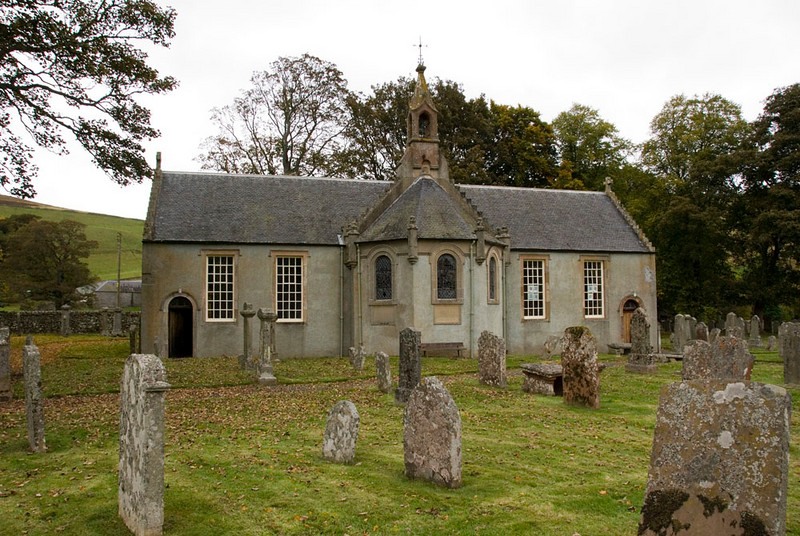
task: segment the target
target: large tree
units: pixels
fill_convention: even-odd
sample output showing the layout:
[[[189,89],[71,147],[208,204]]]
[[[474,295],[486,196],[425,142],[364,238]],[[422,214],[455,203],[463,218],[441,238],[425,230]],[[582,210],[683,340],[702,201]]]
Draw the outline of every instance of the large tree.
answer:
[[[347,103],[350,95],[343,75],[335,65],[308,54],[297,57],[282,57],[272,63],[269,70],[255,72],[251,78],[251,87],[243,92],[232,104],[212,111],[212,119],[219,129],[218,134],[206,140],[201,158],[204,168],[233,173],[304,175],[326,174],[332,176],[345,176],[341,156],[345,149],[343,134],[349,123],[350,113]]]
[[[150,111],[138,103],[135,98],[142,93],[158,94],[172,90],[177,85],[173,77],[160,77],[158,71],[149,65],[144,47],[151,44],[167,47],[174,34],[175,10],[162,7],[149,0],[4,0],[0,9],[0,170],[0,185],[19,197],[32,197],[36,194],[33,182],[37,172],[30,143],[61,153],[67,153],[65,134],[70,134],[90,153],[94,162],[120,184],[140,181],[151,174],[141,142],[160,134],[150,124]]]

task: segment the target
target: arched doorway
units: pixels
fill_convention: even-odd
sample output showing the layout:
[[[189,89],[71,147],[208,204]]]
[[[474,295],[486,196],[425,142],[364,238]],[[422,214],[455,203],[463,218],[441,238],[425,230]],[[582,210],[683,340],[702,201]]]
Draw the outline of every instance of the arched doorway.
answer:
[[[169,358],[190,357],[193,355],[193,308],[191,301],[185,297],[179,296],[172,299],[169,304],[168,311],[168,323],[169,341],[168,354]]]
[[[630,327],[633,314],[639,306],[639,303],[634,299],[627,299],[624,303],[622,309],[622,324],[623,332],[622,334],[623,342],[630,343],[631,341],[631,332]]]

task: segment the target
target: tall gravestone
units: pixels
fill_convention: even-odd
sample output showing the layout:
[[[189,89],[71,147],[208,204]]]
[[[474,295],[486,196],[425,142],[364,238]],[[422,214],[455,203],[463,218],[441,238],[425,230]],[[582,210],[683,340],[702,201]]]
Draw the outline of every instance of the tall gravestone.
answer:
[[[676,314],[674,318],[674,324],[672,341],[673,343],[673,350],[678,353],[683,353],[683,347],[687,344],[688,340],[687,334],[688,332],[688,316],[681,314]]]
[[[41,377],[40,354],[37,346],[33,344],[32,338],[28,337],[23,348],[23,366],[25,399],[27,422],[27,430],[30,450],[34,452],[46,452],[45,431],[45,426]]]
[[[761,325],[760,318],[756,315],[754,315],[749,322],[750,329],[749,330],[749,339],[748,339],[750,347],[756,348],[760,348],[762,345],[760,330]]]
[[[354,459],[360,424],[360,416],[354,404],[347,399],[336,403],[330,411],[327,420],[323,440],[322,452],[325,459],[334,462],[348,464],[353,463]]]
[[[273,385],[277,384],[277,380],[273,372],[272,355],[274,346],[274,326],[277,319],[277,313],[265,308],[260,308],[257,313],[260,323],[260,337],[259,360],[257,370],[259,384],[264,385]]]
[[[7,326],[0,328],[0,402],[12,400],[13,396],[11,377],[10,350],[10,330]]]
[[[405,474],[410,478],[427,480],[449,488],[459,488],[462,479],[461,420],[457,406],[444,385],[436,377],[425,377],[409,396],[404,415],[404,454]]]
[[[643,309],[637,308],[632,315],[630,323],[631,349],[626,367],[626,371],[640,373],[649,373],[657,370],[656,357],[653,353],[650,343],[650,326],[646,314]]]
[[[737,315],[733,312],[729,312],[726,316],[725,325],[725,336],[736,336],[737,332],[738,324],[738,319]],[[743,338],[740,334],[738,338]]]
[[[789,430],[791,398],[783,388],[754,382],[686,381],[673,383],[662,390],[657,415],[648,481],[638,534],[650,536],[672,534],[720,535],[724,534],[785,535],[789,460]]]
[[[138,536],[154,536],[162,534],[164,515],[164,418],[166,393],[170,387],[166,380],[165,367],[157,356],[149,354],[132,354],[126,361],[120,387],[120,433],[118,503],[119,514],[131,532]]]
[[[402,330],[399,335],[400,349],[399,363],[398,386],[395,392],[395,401],[401,404],[405,404],[413,389],[419,384],[421,377],[421,366],[420,351],[421,333],[409,327]]]
[[[597,358],[596,344],[593,336],[588,328],[584,326],[568,327],[565,331],[561,360],[563,372],[563,395],[565,404],[585,406],[591,408],[598,408],[600,404],[599,393],[599,376]]]
[[[781,359],[785,361],[785,358],[787,349],[785,345],[788,343],[788,338],[789,334],[800,329],[800,323],[790,322],[784,322],[779,326],[778,335],[778,354]]]
[[[506,363],[506,348],[504,339],[488,331],[483,331],[480,336],[478,342],[479,364],[479,370],[478,375],[480,383],[487,385],[504,388],[507,386]]]
[[[252,308],[252,304],[245,302],[240,313],[243,319],[243,352],[240,358],[240,368],[243,370],[255,370],[257,366],[256,360],[253,355],[252,348],[251,320],[256,315],[256,311]]]
[[[800,324],[796,323],[792,323],[785,330],[780,342],[780,346],[783,355],[784,371],[784,383],[794,385],[800,384]]]
[[[376,376],[378,388],[382,393],[389,393],[392,386],[392,379],[390,361],[389,356],[383,352],[377,352],[375,356]]]
[[[749,381],[754,363],[754,357],[749,353],[747,342],[742,339],[724,336],[726,337],[718,337],[712,344],[704,341],[694,341],[687,346],[682,365],[682,380],[709,380],[713,379]]]

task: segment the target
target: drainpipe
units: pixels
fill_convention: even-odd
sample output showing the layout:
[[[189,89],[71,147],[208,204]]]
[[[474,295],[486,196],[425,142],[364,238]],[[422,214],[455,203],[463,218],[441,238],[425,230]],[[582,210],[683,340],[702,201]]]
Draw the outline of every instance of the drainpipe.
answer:
[[[474,357],[473,347],[474,333],[474,279],[473,268],[474,260],[475,240],[470,245],[469,272],[470,293],[469,294],[470,301],[469,310],[469,340],[470,358]]]
[[[340,304],[339,319],[339,358],[343,357],[343,332],[344,328],[343,323],[343,280],[344,274],[343,270],[344,266],[344,243],[340,237],[340,260],[339,265],[340,269],[339,288],[339,300]]]
[[[362,271],[361,264],[360,245],[356,243],[357,267],[357,287],[358,285],[357,294],[358,318],[358,337],[356,343],[356,349],[363,345],[363,321],[362,298]]]

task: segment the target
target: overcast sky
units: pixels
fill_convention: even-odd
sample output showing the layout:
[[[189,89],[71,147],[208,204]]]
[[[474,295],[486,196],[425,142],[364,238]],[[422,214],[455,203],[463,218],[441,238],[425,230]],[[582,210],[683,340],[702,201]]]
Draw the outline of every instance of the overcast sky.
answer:
[[[165,3],[177,9],[176,35],[170,48],[151,52],[151,62],[163,73],[178,78],[181,86],[170,94],[141,100],[152,110],[152,120],[163,136],[146,144],[148,159],[154,167],[156,151],[162,152],[162,167],[174,171],[196,171],[200,143],[215,132],[209,120],[211,108],[227,105],[247,86],[253,71],[264,70],[279,57],[309,53],[339,66],[352,90],[366,92],[375,84],[413,76],[419,50],[413,45],[422,39],[426,76],[459,82],[468,98],[482,94],[501,104],[530,106],[549,121],[576,102],[597,109],[604,119],[616,125],[622,136],[638,143],[648,136],[649,122],[671,96],[717,93],[741,106],[746,119],[754,120],[763,108],[763,101],[776,88],[800,82],[800,0],[508,0],[478,1],[282,0],[175,0]],[[68,157],[40,154],[36,201],[61,207],[145,219],[150,183],[120,188],[92,165],[87,154],[77,146]]]

